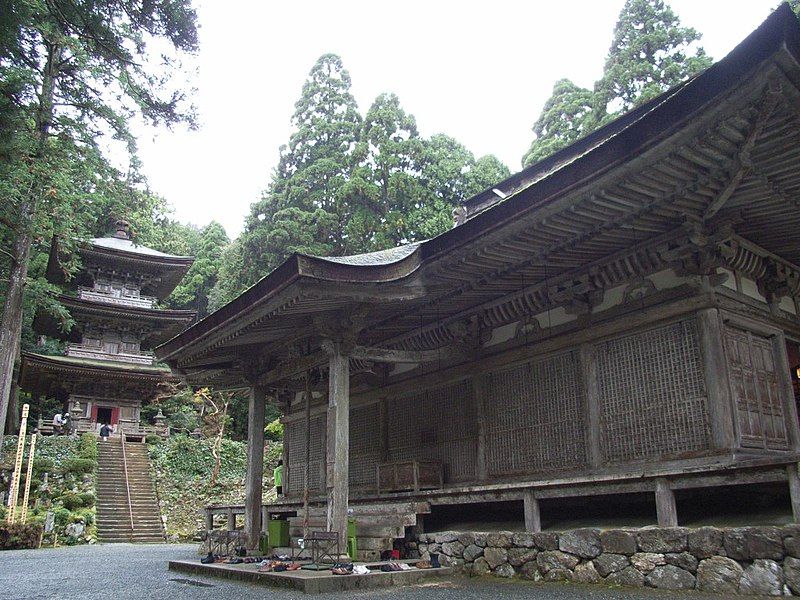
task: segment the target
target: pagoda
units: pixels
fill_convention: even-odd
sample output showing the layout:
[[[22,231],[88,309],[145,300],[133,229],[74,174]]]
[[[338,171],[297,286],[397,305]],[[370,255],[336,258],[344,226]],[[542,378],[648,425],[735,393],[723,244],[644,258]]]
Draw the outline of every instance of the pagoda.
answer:
[[[194,258],[167,254],[133,243],[127,221],[116,221],[114,235],[90,240],[79,247],[82,266],[76,277],[67,283],[59,266],[59,252],[57,242],[52,243],[46,278],[66,291],[57,298],[74,319],[74,327],[65,333],[55,319],[42,313],[35,315],[33,328],[38,335],[67,341],[65,355],[55,357],[23,351],[18,386],[32,395],[33,406],[40,406],[44,398],[56,398],[68,410],[77,431],[95,431],[105,422],[128,435],[165,432],[162,424],[152,428],[140,425],[141,407],[156,395],[159,384],[178,381],[167,367],[157,364],[151,349],[184,329],[194,319],[195,311],[160,309],[157,304],[170,294],[192,264]],[[53,415],[40,415],[46,430]]]

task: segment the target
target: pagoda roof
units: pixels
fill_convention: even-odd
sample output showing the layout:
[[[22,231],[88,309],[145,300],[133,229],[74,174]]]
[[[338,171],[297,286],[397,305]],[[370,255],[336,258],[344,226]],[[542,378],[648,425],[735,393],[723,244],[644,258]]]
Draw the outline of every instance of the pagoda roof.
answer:
[[[145,246],[137,244],[132,240],[112,236],[106,237],[93,238],[87,241],[93,247],[115,251],[119,251],[133,255],[148,257],[160,258],[164,260],[170,260],[187,261],[190,263],[195,259],[191,257],[168,254]]]
[[[77,298],[72,296],[62,294],[57,297],[59,302],[66,307],[77,321],[84,319],[99,319],[119,321],[125,321],[133,325],[137,323],[148,323],[153,325],[154,329],[147,337],[148,344],[153,345],[164,341],[175,335],[187,326],[195,316],[195,310],[153,309],[127,306]],[[41,312],[36,314],[33,325],[34,331],[38,334],[64,340],[79,341],[77,326],[69,333],[62,332],[57,321],[46,313]]]
[[[506,322],[517,308],[506,304],[509,296],[541,285],[547,290],[563,279],[566,285],[577,271],[629,251],[645,241],[671,238],[693,223],[703,227],[735,222],[736,233],[781,260],[800,265],[798,193],[800,189],[799,150],[794,141],[800,128],[800,22],[785,3],[728,55],[704,72],[621,117],[543,161],[521,171],[465,203],[466,217],[460,225],[429,240],[380,252],[347,257],[320,257],[295,254],[235,299],[156,349],[157,355],[193,380],[230,385],[248,382],[245,372],[254,370],[253,355],[265,364],[290,364],[289,342],[306,339],[311,352],[336,326],[336,320],[355,313],[362,322],[358,343],[396,347],[412,338],[420,345],[446,334],[443,324],[476,316],[490,324]],[[752,166],[737,169],[741,159]],[[548,290],[542,302],[550,302]]]
[[[124,384],[149,386],[154,388],[158,383],[166,381],[177,382],[178,378],[173,375],[169,368],[157,365],[146,365],[94,360],[76,357],[43,355],[29,352],[22,352],[19,379],[20,386],[23,390],[45,394],[51,393],[56,389],[63,386],[71,380],[81,379],[94,381],[111,380]]]

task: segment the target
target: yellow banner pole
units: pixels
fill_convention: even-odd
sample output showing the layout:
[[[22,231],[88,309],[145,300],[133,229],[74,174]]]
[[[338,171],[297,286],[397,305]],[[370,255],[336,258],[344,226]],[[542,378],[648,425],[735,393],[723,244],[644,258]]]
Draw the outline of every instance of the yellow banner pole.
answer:
[[[29,502],[29,496],[33,472],[33,464],[35,453],[37,434],[33,433],[31,437],[29,452],[24,495],[23,502],[21,507],[20,522],[26,524]]]
[[[29,404],[24,404],[22,408],[22,417],[20,427],[16,458],[13,476],[12,487],[10,491],[10,502],[7,519],[8,524],[13,524],[15,521],[15,511],[18,500],[19,490],[19,483],[21,475],[27,425],[27,419],[29,411]]]

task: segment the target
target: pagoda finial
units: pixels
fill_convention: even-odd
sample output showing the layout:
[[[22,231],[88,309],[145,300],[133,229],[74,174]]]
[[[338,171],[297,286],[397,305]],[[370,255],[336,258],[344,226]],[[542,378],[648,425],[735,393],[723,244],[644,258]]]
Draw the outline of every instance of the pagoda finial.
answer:
[[[119,219],[115,223],[115,230],[114,237],[121,239],[130,239],[130,225],[127,221]]]

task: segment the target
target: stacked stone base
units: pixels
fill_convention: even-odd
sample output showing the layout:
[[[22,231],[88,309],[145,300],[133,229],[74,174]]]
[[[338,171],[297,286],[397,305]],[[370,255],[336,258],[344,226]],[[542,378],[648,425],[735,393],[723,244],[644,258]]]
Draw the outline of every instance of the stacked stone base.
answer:
[[[443,565],[462,567],[468,573],[479,576],[518,577],[538,581],[569,581],[583,583],[600,583],[677,590],[691,589],[728,595],[800,595],[800,525],[782,527],[704,528],[655,528],[606,530],[580,529],[563,532],[521,533],[503,532],[493,533],[447,532],[420,535],[418,542],[419,553],[439,553]]]

